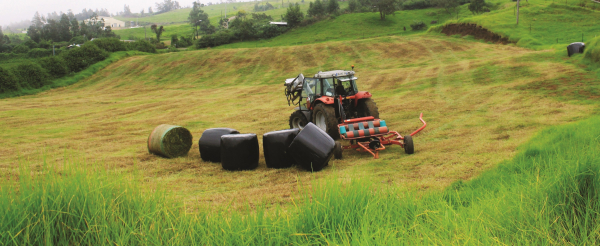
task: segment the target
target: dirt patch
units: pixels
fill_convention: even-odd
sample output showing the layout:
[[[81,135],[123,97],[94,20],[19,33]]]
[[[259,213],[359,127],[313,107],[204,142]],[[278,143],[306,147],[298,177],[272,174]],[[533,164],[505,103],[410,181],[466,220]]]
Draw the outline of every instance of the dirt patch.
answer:
[[[467,23],[462,23],[458,24],[449,24],[443,27],[442,33],[446,34],[447,36],[454,35],[458,34],[462,36],[471,35],[478,39],[482,39],[489,42],[500,43],[505,44],[512,43],[505,37],[503,37],[475,24]]]

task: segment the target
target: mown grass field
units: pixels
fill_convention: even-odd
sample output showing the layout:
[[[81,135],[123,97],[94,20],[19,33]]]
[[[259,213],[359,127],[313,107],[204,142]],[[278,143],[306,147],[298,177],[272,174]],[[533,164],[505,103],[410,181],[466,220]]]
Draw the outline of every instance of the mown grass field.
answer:
[[[208,50],[126,58],[107,67],[89,78],[75,85],[34,95],[3,100],[0,107],[1,127],[12,130],[0,133],[4,143],[0,149],[3,172],[16,174],[16,164],[19,159],[40,163],[42,156],[59,162],[68,156],[127,172],[136,169],[142,170],[150,188],[162,183],[191,206],[232,204],[236,206],[260,203],[286,203],[298,187],[298,182],[335,174],[345,178],[359,176],[407,189],[441,189],[458,179],[468,179],[514,155],[515,148],[531,137],[535,132],[548,126],[578,120],[594,112],[594,107],[557,100],[528,86],[558,79],[566,73],[586,78],[584,71],[554,59],[535,59],[551,52],[536,52],[516,47],[479,43],[466,43],[460,39],[437,37],[400,37],[396,36],[361,40],[276,48]],[[418,114],[422,111],[430,126],[415,138],[417,154],[406,156],[402,149],[392,147],[375,160],[368,155],[347,151],[344,160],[332,161],[331,167],[315,175],[298,169],[271,170],[266,168],[262,158],[258,170],[243,172],[224,172],[218,164],[201,162],[196,143],[187,157],[170,160],[147,154],[146,139],[155,126],[165,123],[181,125],[191,130],[196,142],[204,129],[214,127],[231,127],[247,133],[263,134],[270,131],[288,128],[288,118],[293,109],[286,104],[282,91],[282,80],[302,72],[308,75],[317,71],[348,67],[355,64],[361,88],[373,93],[383,119],[387,120],[392,129],[406,134],[419,127]],[[565,91],[563,96],[578,96]]]
[[[123,58],[75,84],[29,96],[0,100],[1,173],[0,206],[0,238],[17,245],[26,243],[83,244],[109,243],[118,245],[165,244],[341,245],[440,244],[553,244],[568,245],[597,244],[600,176],[597,151],[600,121],[596,116],[600,94],[594,65],[578,55],[568,59],[563,48],[542,42],[543,49],[486,43],[467,37],[448,37],[431,32],[400,35],[393,28],[409,21],[395,18],[403,15],[428,20],[430,11],[400,12],[390,17],[390,27],[372,21],[352,32],[346,29],[353,24],[344,16],[292,31],[261,46],[259,42],[242,43],[211,49]],[[197,142],[204,128],[231,127],[245,133],[263,134],[270,131],[288,128],[288,117],[292,111],[283,94],[283,80],[301,72],[308,76],[318,71],[347,68],[355,64],[360,90],[370,91],[390,128],[406,134],[421,126],[417,116],[422,112],[429,127],[414,137],[416,154],[407,156],[399,146],[389,147],[376,161],[369,155],[345,150],[343,160],[333,160],[322,172],[310,173],[297,168],[276,170],[266,168],[263,156],[256,171],[226,172],[217,164],[200,161]],[[147,153],[146,139],[154,127],[165,122],[190,128],[196,142],[186,158],[166,159]],[[339,40],[327,39],[326,24],[349,33]],[[520,37],[519,27],[505,29],[507,37]],[[360,29],[373,29],[369,36],[350,35]],[[365,21],[376,13],[349,15]],[[486,18],[506,10],[497,12],[468,18]],[[568,20],[587,12],[572,12]],[[488,28],[496,32],[490,20]],[[315,31],[324,31],[313,39]]]

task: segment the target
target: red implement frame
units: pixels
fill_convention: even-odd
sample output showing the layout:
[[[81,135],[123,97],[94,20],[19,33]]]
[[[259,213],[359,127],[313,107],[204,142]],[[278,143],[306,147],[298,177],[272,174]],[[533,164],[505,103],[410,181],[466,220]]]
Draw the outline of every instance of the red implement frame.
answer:
[[[355,149],[360,152],[367,152],[373,155],[375,160],[379,158],[379,151],[383,150],[385,149],[385,145],[389,145],[393,144],[398,145],[404,148],[404,137],[395,131],[390,131],[387,133],[373,135],[366,137],[361,137],[347,138],[341,134],[341,139],[350,140],[351,144],[347,146],[341,147],[344,149]],[[345,126],[353,123],[373,120],[375,119],[371,116],[368,117],[358,118],[346,120],[341,124],[338,125],[338,129],[341,126]],[[380,141],[381,145],[376,148],[369,148],[370,141],[358,141],[361,139],[370,139],[372,138],[376,138]],[[422,118],[423,114],[421,112],[419,119],[424,125],[409,135],[412,136],[416,134],[425,128],[427,124]]]

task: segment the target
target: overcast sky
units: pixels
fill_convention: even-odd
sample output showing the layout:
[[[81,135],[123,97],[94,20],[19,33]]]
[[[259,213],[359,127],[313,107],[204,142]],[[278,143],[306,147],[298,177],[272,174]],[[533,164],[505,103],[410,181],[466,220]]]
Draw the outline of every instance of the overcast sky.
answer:
[[[126,0],[122,1],[108,0],[21,0],[0,0],[0,26],[5,26],[13,22],[17,22],[23,20],[31,20],[37,10],[44,17],[48,13],[56,11],[58,14],[61,11],[66,13],[70,9],[76,14],[81,12],[83,8],[90,9],[100,9],[104,8],[114,15],[117,12],[122,11],[125,4],[129,5],[132,12],[138,13],[143,9],[147,12],[148,7],[152,7],[156,11],[155,2],[161,2],[164,0]],[[191,6],[194,0],[178,0],[181,6]],[[201,0],[200,2],[206,3],[211,1],[211,0]],[[218,2],[218,0],[212,0],[213,2]]]

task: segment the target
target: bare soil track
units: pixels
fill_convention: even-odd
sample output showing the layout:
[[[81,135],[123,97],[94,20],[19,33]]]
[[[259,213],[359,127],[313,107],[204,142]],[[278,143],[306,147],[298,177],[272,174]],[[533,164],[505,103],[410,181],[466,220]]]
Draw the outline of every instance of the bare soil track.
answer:
[[[457,34],[462,36],[471,35],[475,37],[475,39],[480,39],[489,42],[505,44],[512,43],[508,39],[490,31],[487,29],[477,25],[478,24],[466,23],[460,23],[456,24],[448,24],[443,27],[442,32],[448,36]]]

